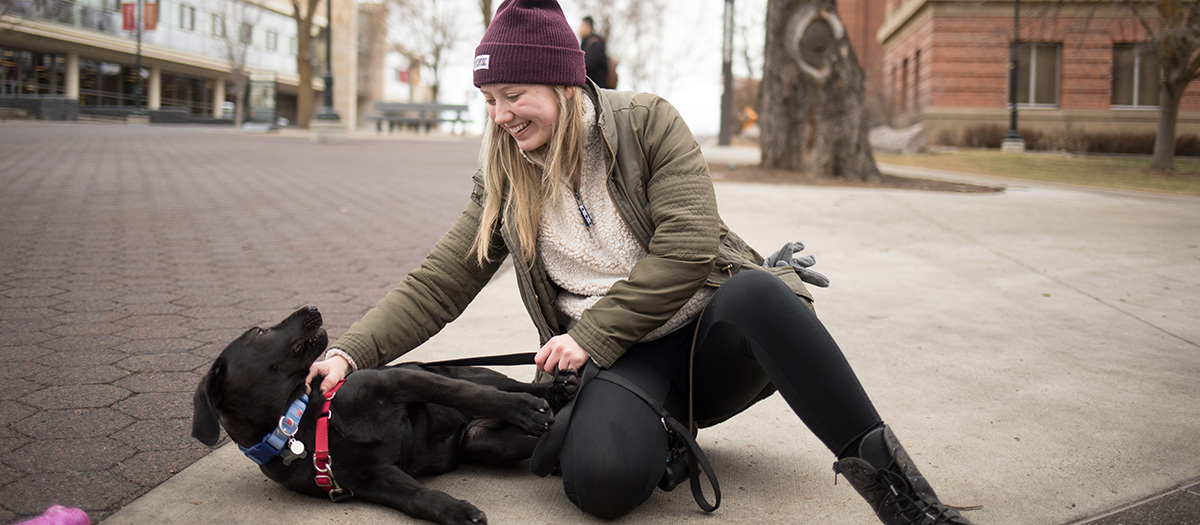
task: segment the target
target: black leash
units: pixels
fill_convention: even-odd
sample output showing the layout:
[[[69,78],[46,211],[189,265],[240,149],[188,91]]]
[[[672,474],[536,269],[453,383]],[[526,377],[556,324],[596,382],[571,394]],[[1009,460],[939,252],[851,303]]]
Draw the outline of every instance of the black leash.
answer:
[[[654,399],[628,380],[604,370],[593,364],[588,364],[582,370],[579,387],[581,392],[587,382],[594,380],[606,381],[623,388],[640,398],[658,415],[668,433],[672,434],[684,442],[688,455],[687,462],[690,473],[690,484],[694,499],[704,512],[713,512],[720,506],[721,495],[718,480],[712,467],[688,428],[674,417]],[[544,477],[552,472],[561,452],[570,420],[576,397],[569,402],[556,416],[556,421],[537,443],[530,461],[530,468],[533,473]],[[714,502],[710,504],[704,493],[699,475],[701,471],[708,480],[714,493]]]
[[[714,470],[696,441],[690,429],[671,415],[662,405],[628,380],[603,370],[598,365],[590,364],[583,367],[578,388],[582,390],[586,383],[594,379],[610,382],[627,390],[643,400],[660,418],[666,430],[683,441],[688,453],[687,463],[690,473],[690,483],[694,500],[706,512],[713,512],[719,507],[721,498],[720,488]],[[543,477],[551,472],[558,460],[575,403],[573,398],[556,416],[557,423],[537,442],[530,463],[531,472]],[[423,363],[423,366],[510,366],[534,364],[535,352],[475,357]],[[701,485],[700,472],[708,479],[714,493],[714,504],[708,502]]]
[[[534,359],[537,353],[530,352],[526,353],[521,353],[454,359],[434,362],[422,363],[423,366],[503,366],[534,365]]]

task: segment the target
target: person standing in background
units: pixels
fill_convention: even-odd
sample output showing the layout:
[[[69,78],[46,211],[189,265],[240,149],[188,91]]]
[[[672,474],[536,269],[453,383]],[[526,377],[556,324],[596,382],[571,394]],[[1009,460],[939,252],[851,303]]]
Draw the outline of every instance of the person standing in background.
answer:
[[[585,16],[580,24],[578,31],[581,42],[581,48],[585,54],[586,76],[599,86],[611,89],[615,88],[615,82],[610,83],[609,74],[609,61],[607,56],[605,39],[594,31],[594,19],[590,16]]]

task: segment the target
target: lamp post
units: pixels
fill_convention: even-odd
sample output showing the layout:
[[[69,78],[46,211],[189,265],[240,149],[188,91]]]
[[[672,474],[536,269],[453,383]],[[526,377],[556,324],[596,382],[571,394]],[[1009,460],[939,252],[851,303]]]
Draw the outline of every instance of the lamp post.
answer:
[[[135,67],[136,76],[135,91],[135,114],[142,114],[143,110],[142,101],[142,97],[143,85],[141,73],[142,59],[142,35],[143,13],[143,0],[137,0],[137,18],[136,37],[137,47]]]
[[[718,141],[719,146],[730,146],[732,138],[733,85],[732,72],[732,64],[733,14],[734,0],[725,0],[724,24],[723,59],[723,85],[724,89],[721,100],[720,123]]]
[[[333,107],[333,80],[331,71],[332,57],[332,49],[331,45],[332,37],[332,29],[333,23],[331,14],[332,10],[331,7],[333,0],[326,0],[326,17],[327,21],[326,32],[326,64],[323,78],[324,82],[323,101],[323,107],[315,118],[316,120],[325,121],[329,123],[336,123],[340,119]]]
[[[1010,119],[1010,128],[1002,142],[1001,151],[1024,152],[1025,144],[1018,130],[1017,124],[1018,120],[1017,98],[1018,84],[1018,67],[1020,40],[1020,0],[1014,0],[1014,32],[1013,41],[1010,48],[1009,91]]]

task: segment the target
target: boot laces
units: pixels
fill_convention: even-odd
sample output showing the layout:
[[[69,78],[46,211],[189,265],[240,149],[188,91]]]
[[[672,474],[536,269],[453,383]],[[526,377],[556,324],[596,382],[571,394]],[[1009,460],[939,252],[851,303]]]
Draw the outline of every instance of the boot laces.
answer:
[[[919,495],[909,479],[902,473],[890,469],[877,470],[878,476],[876,481],[877,485],[884,489],[884,497],[881,503],[881,508],[888,507],[894,508],[893,516],[913,525],[938,525],[951,524],[953,516],[947,515],[949,508],[941,504],[931,503]]]

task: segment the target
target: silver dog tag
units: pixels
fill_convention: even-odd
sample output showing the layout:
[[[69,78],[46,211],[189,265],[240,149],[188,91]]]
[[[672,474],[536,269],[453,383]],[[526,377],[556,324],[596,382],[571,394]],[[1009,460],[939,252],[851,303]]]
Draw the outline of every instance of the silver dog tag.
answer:
[[[284,465],[290,465],[290,463],[297,459],[303,459],[306,455],[304,444],[293,439],[289,439],[280,455]]]

